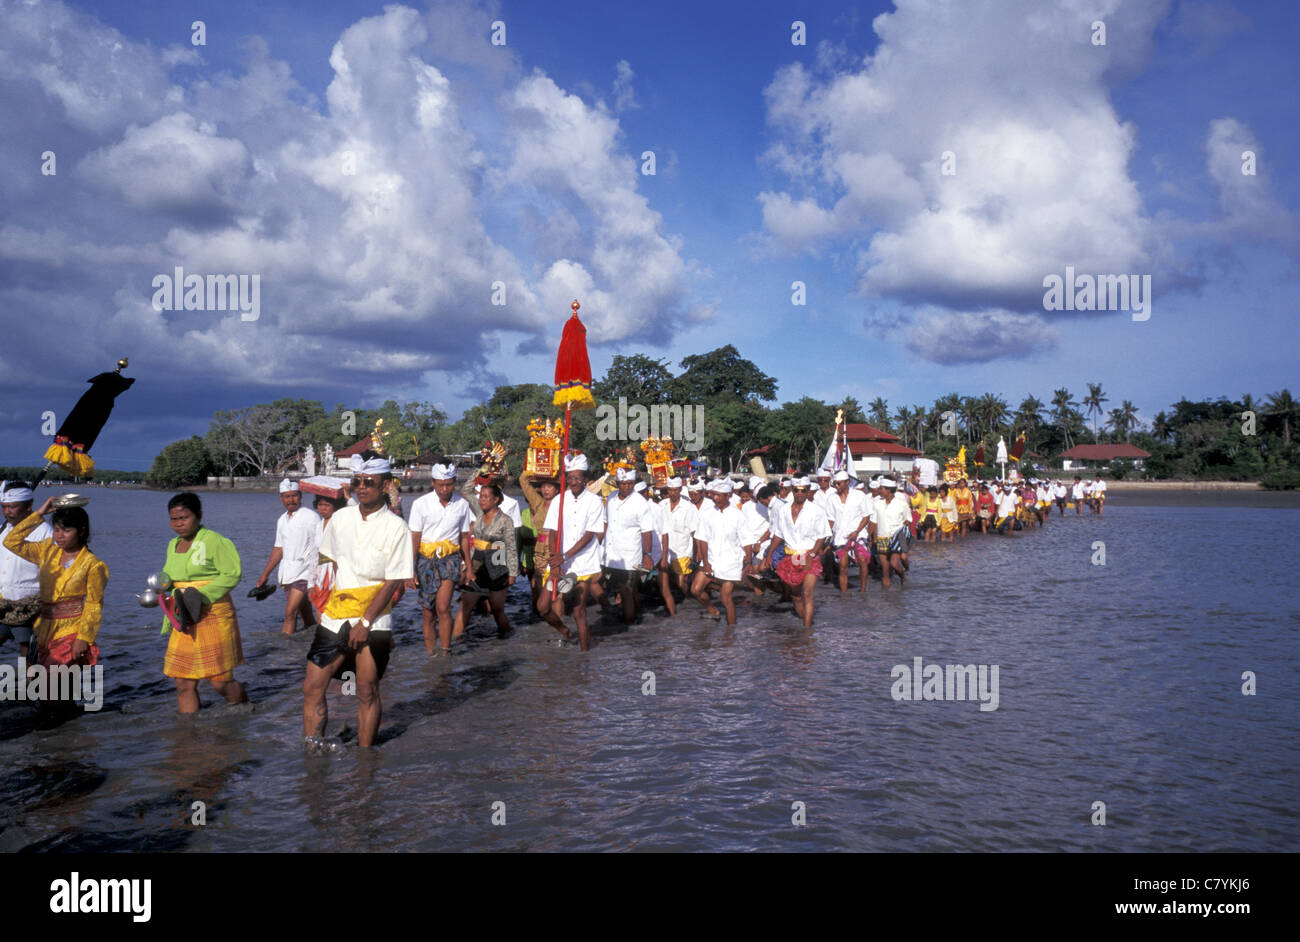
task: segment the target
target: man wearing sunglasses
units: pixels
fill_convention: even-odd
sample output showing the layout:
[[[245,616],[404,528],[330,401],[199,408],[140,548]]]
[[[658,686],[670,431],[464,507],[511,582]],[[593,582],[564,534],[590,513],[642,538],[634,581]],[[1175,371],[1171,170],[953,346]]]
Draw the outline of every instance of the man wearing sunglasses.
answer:
[[[373,746],[383,712],[378,688],[393,646],[391,610],[396,592],[414,573],[412,541],[405,522],[387,508],[382,489],[391,477],[389,461],[369,451],[352,458],[352,493],[358,503],[335,511],[320,540],[320,560],[335,562],[335,580],[310,649],[304,685],[303,731],[308,739],[324,736],[328,716],[326,694],[330,679],[346,670],[355,672],[358,707],[358,744],[363,747]]]

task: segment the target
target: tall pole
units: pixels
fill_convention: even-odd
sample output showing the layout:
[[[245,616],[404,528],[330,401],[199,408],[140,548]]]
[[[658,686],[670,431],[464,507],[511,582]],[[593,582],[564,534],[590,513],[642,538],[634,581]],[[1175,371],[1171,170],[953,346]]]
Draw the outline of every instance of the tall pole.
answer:
[[[572,406],[571,402],[566,404],[564,438],[560,457],[561,467],[561,488],[558,497],[560,504],[558,516],[558,529],[556,537],[556,546],[552,547],[552,552],[563,553],[563,533],[565,496],[567,492],[567,476],[566,463],[570,437],[570,421]],[[552,604],[558,595],[558,585],[561,574],[557,572],[552,575]]]

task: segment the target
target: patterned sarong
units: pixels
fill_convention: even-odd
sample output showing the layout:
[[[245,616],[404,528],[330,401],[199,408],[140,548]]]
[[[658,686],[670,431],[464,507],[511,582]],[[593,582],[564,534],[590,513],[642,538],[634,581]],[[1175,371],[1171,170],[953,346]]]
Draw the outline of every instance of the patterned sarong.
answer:
[[[823,570],[821,560],[809,554],[803,554],[806,564],[802,567],[795,565],[795,557],[789,554],[785,555],[776,567],[777,574],[787,584],[793,587],[800,586],[805,578],[810,574],[820,576]]]
[[[450,581],[454,585],[459,584],[462,578],[463,560],[461,555],[457,554],[436,558],[421,556],[417,558],[415,567],[421,605],[426,609],[435,610],[438,591],[444,581]]]
[[[236,612],[228,596],[212,603],[207,614],[193,626],[193,634],[177,631],[171,631],[164,664],[164,675],[175,678],[193,679],[212,678],[226,681],[235,667],[243,663],[242,646]]]

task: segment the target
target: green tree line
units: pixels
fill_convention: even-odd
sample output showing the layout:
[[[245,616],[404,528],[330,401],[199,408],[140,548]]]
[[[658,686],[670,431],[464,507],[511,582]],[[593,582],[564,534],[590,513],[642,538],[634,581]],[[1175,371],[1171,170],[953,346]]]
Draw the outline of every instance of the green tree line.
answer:
[[[729,345],[681,360],[675,372],[666,361],[639,354],[615,356],[607,372],[592,384],[597,407],[669,404],[703,408],[702,448],[694,455],[726,470],[743,467],[747,453],[766,446],[767,465],[772,471],[817,464],[829,445],[837,410],[850,422],[865,422],[898,436],[902,444],[942,460],[966,444],[969,461],[982,441],[990,466],[999,436],[1010,444],[1024,431],[1027,450],[1050,460],[1078,443],[1129,442],[1151,453],[1144,470],[1147,476],[1285,481],[1300,474],[1292,432],[1300,416],[1300,407],[1286,389],[1257,402],[1249,393],[1239,400],[1181,401],[1156,415],[1149,428],[1139,422],[1136,405],[1124,398],[1116,405],[1099,384],[1087,383],[1087,392],[1077,397],[1069,388],[1058,388],[1045,400],[1028,393],[1014,409],[999,395],[948,393],[930,402],[896,406],[877,396],[864,408],[853,396],[832,404],[810,397],[776,404],[778,383]],[[210,474],[275,476],[298,466],[305,446],[347,448],[371,430],[379,417],[384,419],[386,450],[398,464],[421,455],[476,452],[487,440],[504,441],[510,450],[509,468],[517,472],[528,444],[527,423],[535,417],[557,418],[550,385],[529,383],[498,386],[487,400],[470,408],[454,423],[432,403],[387,401],[377,409],[350,408],[340,403],[330,412],[318,401],[288,399],[215,414],[206,434],[170,444],[156,458],[148,480],[164,487],[196,482]],[[570,446],[601,459],[639,441],[602,440],[598,434],[598,410],[574,413]]]

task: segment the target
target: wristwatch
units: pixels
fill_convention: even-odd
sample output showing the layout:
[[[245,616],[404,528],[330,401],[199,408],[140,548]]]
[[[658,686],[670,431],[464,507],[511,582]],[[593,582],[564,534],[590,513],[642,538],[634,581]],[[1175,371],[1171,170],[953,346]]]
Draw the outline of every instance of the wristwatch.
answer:
[[[370,621],[366,618],[362,616],[358,623],[360,627],[364,630],[368,631],[371,625]]]

